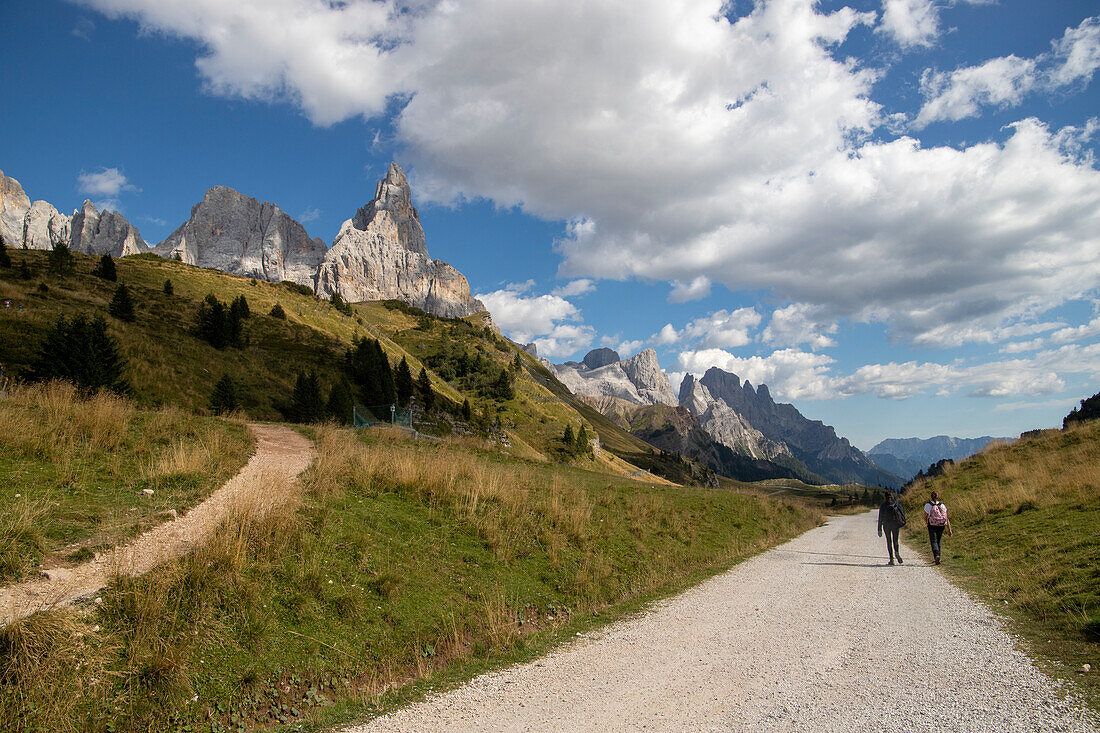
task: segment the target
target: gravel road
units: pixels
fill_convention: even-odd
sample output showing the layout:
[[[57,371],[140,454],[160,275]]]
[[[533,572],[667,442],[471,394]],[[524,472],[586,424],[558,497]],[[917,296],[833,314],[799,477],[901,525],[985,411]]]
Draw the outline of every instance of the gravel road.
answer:
[[[694,731],[1098,731],[1100,725],[1024,655],[990,612],[949,583],[941,573],[908,551],[905,565],[886,566],[884,541],[877,538],[874,513],[838,518],[655,607],[644,614],[590,634],[540,660],[479,677],[460,689],[438,695],[349,731]]]
[[[287,426],[250,424],[249,428],[257,441],[255,452],[238,474],[181,517],[159,525],[127,543],[74,568],[60,568],[46,572],[46,576],[0,588],[0,627],[43,609],[69,603],[103,588],[117,574],[141,575],[160,563],[183,555],[204,538],[244,502],[278,504],[290,493],[294,478],[309,466],[313,458],[313,442]]]

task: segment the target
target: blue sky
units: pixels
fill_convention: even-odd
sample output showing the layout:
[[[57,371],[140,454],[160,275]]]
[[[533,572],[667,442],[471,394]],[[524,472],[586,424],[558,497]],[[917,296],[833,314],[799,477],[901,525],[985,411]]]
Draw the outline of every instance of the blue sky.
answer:
[[[577,0],[325,1],[316,0],[1,0],[0,42],[6,95],[0,130],[0,169],[19,180],[29,196],[71,211],[87,198],[123,212],[152,245],[184,221],[207,187],[220,184],[277,204],[327,242],[372,192],[391,159],[409,173],[432,255],[462,270],[507,334],[559,362],[609,344],[624,356],[651,345],[674,380],[716,364],[770,390],[866,449],[886,437],[1008,435],[1057,424],[1076,402],[1100,389],[1100,178],[1094,157],[1100,133],[1100,9],[1095,2],[1007,0],[760,0],[638,0],[629,4]]]

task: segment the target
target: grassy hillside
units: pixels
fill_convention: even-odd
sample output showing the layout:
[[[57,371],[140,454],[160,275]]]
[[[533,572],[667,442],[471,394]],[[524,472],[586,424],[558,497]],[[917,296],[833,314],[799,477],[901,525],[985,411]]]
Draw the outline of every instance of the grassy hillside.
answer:
[[[239,422],[191,415],[170,406],[154,411],[137,410],[131,402],[108,394],[80,400],[70,384],[55,383],[43,386],[13,387],[0,401],[0,582],[9,582],[38,569],[72,565],[141,532],[170,515],[190,508],[235,474],[251,454],[253,441]]]
[[[566,425],[598,434],[607,449],[594,459],[578,459],[581,464],[614,474],[634,473],[640,467],[676,481],[691,481],[691,472],[580,404],[534,359],[486,327],[480,314],[464,319],[439,319],[398,303],[368,303],[353,305],[350,316],[290,285],[252,280],[167,260],[150,254],[116,259],[118,282],[126,282],[136,306],[136,321],[129,323],[109,317],[109,332],[117,339],[129,363],[126,373],[138,404],[146,406],[174,405],[190,411],[205,412],[215,383],[226,373],[238,384],[242,409],[252,419],[284,419],[279,407],[288,401],[298,371],[316,371],[325,391],[339,378],[344,353],[355,338],[378,338],[393,363],[406,357],[415,375],[426,365],[435,391],[457,405],[469,398],[475,415],[474,425],[456,425],[454,420],[427,419],[426,427],[445,433],[455,429],[493,435],[513,456],[563,462],[559,441]],[[91,275],[99,258],[76,255],[76,273],[61,280],[48,271],[48,252],[9,250],[14,266],[0,271],[0,298],[11,303],[0,311],[0,364],[16,375],[28,369],[46,329],[62,315],[105,313],[117,285]],[[192,334],[200,303],[211,292],[224,304],[244,295],[253,314],[244,327],[245,346],[216,349]],[[520,361],[513,399],[499,400],[486,393],[487,379],[514,363],[518,352]],[[482,372],[464,377],[453,370],[459,352],[480,361]],[[285,321],[268,315],[276,303],[286,312]],[[32,277],[23,280],[19,274],[25,263]],[[164,293],[167,279],[172,282],[172,294]]]
[[[944,539],[944,570],[986,599],[995,610],[1009,615],[1014,630],[1027,639],[1036,655],[1053,661],[1049,668],[1057,675],[1077,680],[1095,708],[1100,709],[1100,677],[1095,670],[1100,664],[1100,421],[1090,421],[1063,431],[1053,430],[1019,440],[1013,445],[995,447],[947,469],[945,474],[913,485],[903,498],[908,513],[919,519],[908,526],[911,543],[923,549],[929,547],[922,520],[922,506],[932,490],[938,491],[949,510],[955,536]],[[1077,675],[1073,672],[1086,662],[1095,668],[1090,675]]]
[[[681,588],[818,523],[817,514],[789,504],[723,491],[657,486],[567,466],[524,460],[488,449],[470,437],[419,443],[384,430],[361,432],[325,427],[313,430],[320,454],[305,476],[301,502],[261,517],[239,512],[206,546],[139,579],[120,579],[85,609],[39,613],[0,632],[0,729],[68,731],[149,730],[249,730],[282,722],[334,723],[359,718],[434,686],[451,684],[489,666],[535,654],[582,629],[638,607],[641,602]]]

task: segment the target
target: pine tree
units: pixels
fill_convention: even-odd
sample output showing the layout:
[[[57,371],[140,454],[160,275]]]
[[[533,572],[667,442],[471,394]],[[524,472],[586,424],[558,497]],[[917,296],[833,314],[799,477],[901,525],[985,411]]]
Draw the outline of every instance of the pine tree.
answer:
[[[126,362],[115,340],[108,334],[106,321],[100,315],[91,320],[83,315],[78,315],[69,320],[62,315],[47,332],[32,361],[28,377],[35,380],[61,379],[71,381],[83,391],[93,393],[103,389],[121,394],[129,393],[130,387],[124,376]]]
[[[232,301],[229,310],[231,317],[240,321],[247,320],[250,316],[250,309],[244,295],[241,295]]]
[[[224,374],[215,385],[210,400],[210,410],[218,415],[231,413],[239,407],[238,392],[236,384],[228,374]]]
[[[574,453],[576,445],[576,441],[572,426],[567,424],[562,439],[564,447],[566,453],[570,455]]]
[[[583,423],[576,434],[575,447],[575,454],[580,455],[586,455],[591,452],[591,448],[586,428]]]
[[[332,385],[327,405],[327,413],[330,418],[344,425],[351,424],[354,405],[354,400],[350,386],[345,378],[340,377]]]
[[[282,320],[286,320],[286,314],[280,303],[276,302],[271,309],[268,315],[273,318]]]
[[[54,244],[49,256],[49,262],[50,270],[58,275],[59,279],[63,279],[67,275],[72,273],[75,267],[75,257],[70,250],[67,244],[63,241],[59,241]]]
[[[493,397],[499,401],[505,401],[515,398],[515,393],[512,381],[512,376],[507,369],[502,368],[500,374],[493,384],[490,391]]]
[[[414,391],[414,382],[412,374],[405,357],[403,356],[398,366],[394,375],[394,380],[397,399],[398,404],[403,407],[408,407]]]
[[[163,292],[165,295],[172,296],[174,293],[174,287],[170,279],[166,279],[163,288]]]
[[[214,348],[221,349],[229,345],[231,333],[228,322],[228,314],[223,304],[211,292],[200,305],[196,318],[195,335],[209,343]]]
[[[337,311],[345,315],[351,316],[353,312],[350,304],[345,302],[339,292],[334,292],[330,298],[330,302]]]
[[[417,380],[417,392],[426,411],[432,409],[435,399],[435,395],[431,385],[430,379],[425,369],[422,367]]]
[[[521,356],[518,350],[515,354],[512,365],[512,370],[515,374],[519,374],[523,368],[523,364]]]
[[[377,404],[395,404],[397,399],[392,368],[378,340],[371,340],[371,347],[374,351],[374,361],[378,376],[380,402]]]
[[[91,274],[95,276],[108,281],[117,281],[117,273],[114,261],[109,253],[104,253]]]
[[[464,421],[469,422],[472,418],[472,408],[468,398],[465,398],[462,405],[461,410],[461,416]]]
[[[291,403],[291,418],[300,423],[313,423],[324,419],[325,407],[322,399],[319,380],[315,372],[311,371],[307,374],[303,372],[298,373]]]
[[[132,322],[135,320],[134,306],[127,287],[124,283],[119,283],[112,299],[108,307],[108,313],[113,316],[123,321]]]
[[[1,236],[0,239],[0,268],[11,268],[11,260],[7,251],[7,247]]]

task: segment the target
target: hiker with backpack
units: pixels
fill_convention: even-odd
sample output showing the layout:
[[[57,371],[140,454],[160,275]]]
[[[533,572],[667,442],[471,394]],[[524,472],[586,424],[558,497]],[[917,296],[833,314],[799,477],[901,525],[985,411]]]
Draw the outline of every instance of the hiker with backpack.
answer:
[[[939,499],[937,492],[933,491],[929,502],[925,504],[924,508],[931,547],[936,565],[941,564],[941,540],[945,529],[949,537],[953,535],[946,507]]]
[[[878,520],[878,536],[882,538],[884,528],[886,532],[886,543],[890,559],[888,565],[894,565],[896,556],[897,564],[903,564],[900,552],[899,540],[900,528],[906,524],[905,512],[892,492],[886,491],[884,500],[879,507]]]

